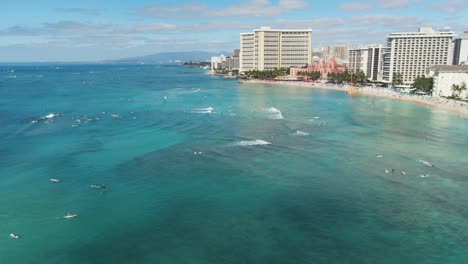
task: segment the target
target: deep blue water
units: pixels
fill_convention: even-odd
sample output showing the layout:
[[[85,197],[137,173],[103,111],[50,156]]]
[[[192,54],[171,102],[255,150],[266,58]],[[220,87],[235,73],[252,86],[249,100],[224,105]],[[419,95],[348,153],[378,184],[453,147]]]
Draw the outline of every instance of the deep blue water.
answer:
[[[351,263],[468,263],[468,118],[424,106],[369,96],[350,96],[340,91],[287,87],[259,84],[247,84],[208,75],[202,70],[183,67],[150,65],[0,66],[0,263]],[[106,191],[90,188],[91,184],[106,184]],[[63,219],[68,212],[79,214],[75,219]],[[20,235],[19,239],[9,238],[10,232]],[[51,113],[61,114],[53,118],[42,118]],[[59,179],[58,183],[50,182],[51,177]]]

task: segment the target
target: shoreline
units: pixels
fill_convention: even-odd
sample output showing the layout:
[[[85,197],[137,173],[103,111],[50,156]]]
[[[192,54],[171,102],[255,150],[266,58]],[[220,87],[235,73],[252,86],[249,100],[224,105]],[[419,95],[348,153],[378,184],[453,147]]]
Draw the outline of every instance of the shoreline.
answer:
[[[425,96],[404,94],[385,88],[378,88],[360,87],[355,89],[360,93],[357,95],[364,95],[373,96],[408,102],[432,107],[468,116],[468,102],[463,105],[463,102],[453,100],[444,98],[440,98]],[[258,80],[242,80],[241,83],[252,84],[258,83],[300,87],[331,90],[349,92],[349,86],[347,85],[341,87],[323,84],[319,84],[303,82],[272,81]]]

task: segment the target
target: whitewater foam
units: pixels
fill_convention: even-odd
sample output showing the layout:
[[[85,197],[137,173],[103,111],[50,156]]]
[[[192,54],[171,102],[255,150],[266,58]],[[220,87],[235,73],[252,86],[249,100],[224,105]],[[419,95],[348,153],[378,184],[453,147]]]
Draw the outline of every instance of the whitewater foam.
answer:
[[[432,165],[430,162],[422,160],[416,160],[421,163],[422,163],[427,166],[429,167],[433,167],[433,163]]]
[[[307,136],[311,134],[297,130],[294,134],[294,135],[301,136]]]
[[[202,113],[200,114],[208,113],[212,113],[214,111],[214,107],[213,109],[211,106],[206,108],[201,108],[192,110],[192,113]]]
[[[268,107],[270,108],[265,108],[261,110],[265,113],[266,113],[266,117],[270,119],[284,119],[284,118],[280,110],[274,107]]]
[[[58,116],[60,116],[60,114],[50,113],[40,118],[41,120],[52,119]]]
[[[272,143],[263,140],[257,139],[258,140],[244,141],[240,141],[230,144],[233,146],[246,146],[263,145],[268,145]]]

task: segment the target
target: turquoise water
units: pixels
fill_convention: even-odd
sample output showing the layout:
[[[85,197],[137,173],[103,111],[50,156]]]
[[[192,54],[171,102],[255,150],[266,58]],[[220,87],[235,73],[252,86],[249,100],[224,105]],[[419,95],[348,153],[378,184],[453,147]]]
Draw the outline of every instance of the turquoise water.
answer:
[[[171,66],[139,65],[96,65],[0,67],[0,263],[468,263],[468,118],[447,112],[388,99],[364,96],[351,97],[340,91],[285,87],[261,84],[240,84],[235,81],[206,75],[203,70]],[[90,184],[106,184],[107,192],[90,188]],[[67,212],[79,214],[75,219],[63,219]],[[61,115],[50,119],[39,119],[50,113]],[[20,239],[9,238],[10,233],[20,234]],[[58,178],[62,182],[52,183],[49,178]]]

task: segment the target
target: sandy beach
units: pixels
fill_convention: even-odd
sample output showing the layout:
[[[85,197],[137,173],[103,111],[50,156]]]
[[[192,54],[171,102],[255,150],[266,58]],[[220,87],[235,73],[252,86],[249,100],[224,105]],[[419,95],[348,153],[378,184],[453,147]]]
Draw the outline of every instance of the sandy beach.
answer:
[[[468,116],[468,103],[444,98],[440,98],[429,96],[417,95],[413,95],[397,92],[389,89],[383,88],[359,87],[354,88],[362,95],[368,95],[381,97],[425,105],[441,109]],[[347,85],[342,86],[302,82],[273,81],[255,80],[242,80],[241,83],[261,83],[288,86],[297,86],[311,88],[334,90],[346,92],[349,92],[349,86]]]

